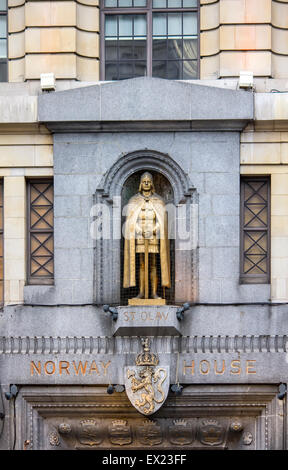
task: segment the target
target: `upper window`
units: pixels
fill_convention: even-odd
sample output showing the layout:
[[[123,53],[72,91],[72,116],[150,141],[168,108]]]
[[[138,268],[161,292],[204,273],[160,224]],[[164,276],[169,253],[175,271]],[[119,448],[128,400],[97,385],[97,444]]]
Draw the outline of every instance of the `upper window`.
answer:
[[[7,57],[8,56],[7,49],[7,0],[0,0],[0,82],[4,82],[8,80],[8,76]]]
[[[198,78],[199,63],[198,42],[198,0],[102,0],[102,21],[101,78],[107,80],[117,80],[143,76],[150,76],[169,79],[193,79]]]

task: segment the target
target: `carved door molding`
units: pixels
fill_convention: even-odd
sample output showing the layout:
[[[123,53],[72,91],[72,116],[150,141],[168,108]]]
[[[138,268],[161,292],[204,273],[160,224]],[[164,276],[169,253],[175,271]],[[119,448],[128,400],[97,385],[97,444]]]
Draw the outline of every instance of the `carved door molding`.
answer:
[[[283,449],[283,433],[284,425],[283,402],[277,399],[278,386],[270,385],[206,386],[196,385],[186,387],[181,397],[169,396],[164,406],[150,419],[145,418],[133,408],[124,392],[108,396],[105,387],[37,387],[29,386],[21,388],[16,403],[17,426],[16,431],[16,449],[22,449],[24,441],[29,440],[29,449],[48,449],[52,450],[75,449],[119,449],[123,448],[140,449],[227,449],[256,450]],[[10,442],[13,443],[13,425],[11,417],[10,430]]]

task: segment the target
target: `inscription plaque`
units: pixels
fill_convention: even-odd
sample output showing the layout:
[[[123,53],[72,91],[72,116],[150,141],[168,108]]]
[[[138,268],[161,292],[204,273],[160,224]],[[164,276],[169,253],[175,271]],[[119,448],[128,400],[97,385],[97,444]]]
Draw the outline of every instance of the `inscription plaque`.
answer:
[[[118,319],[113,323],[112,327],[113,335],[116,336],[181,336],[182,334],[184,323],[179,321],[176,316],[178,306],[136,306],[130,305],[117,307],[118,315]]]

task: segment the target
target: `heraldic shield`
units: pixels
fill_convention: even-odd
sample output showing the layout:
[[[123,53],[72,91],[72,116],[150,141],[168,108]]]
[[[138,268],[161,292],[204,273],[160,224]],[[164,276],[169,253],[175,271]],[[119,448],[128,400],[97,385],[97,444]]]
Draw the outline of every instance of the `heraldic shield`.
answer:
[[[169,390],[170,378],[169,373],[170,371],[168,366],[157,367],[159,363],[159,358],[154,354],[150,352],[149,339],[147,338],[142,340],[143,352],[138,355],[135,362],[136,366],[125,367],[125,386],[127,395],[133,406],[141,413],[147,416],[156,412],[164,403],[167,397]]]

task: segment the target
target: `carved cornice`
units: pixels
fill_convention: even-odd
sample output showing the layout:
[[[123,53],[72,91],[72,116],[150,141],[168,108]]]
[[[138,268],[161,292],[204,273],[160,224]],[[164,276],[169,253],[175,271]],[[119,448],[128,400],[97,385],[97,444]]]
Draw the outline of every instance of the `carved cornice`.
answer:
[[[104,387],[90,387],[84,391],[82,386],[65,389],[36,386],[21,388],[18,399],[23,412],[22,416],[24,425],[20,429],[19,446],[28,435],[30,442],[30,448],[49,448],[59,444],[62,448],[101,447],[110,449],[114,446],[131,445],[136,447],[150,447],[157,444],[185,446],[193,446],[216,444],[215,440],[208,440],[204,437],[222,436],[221,442],[227,442],[223,438],[226,433],[233,433],[233,441],[242,439],[241,432],[235,434],[231,427],[233,423],[241,421],[245,431],[251,431],[250,422],[254,427],[255,419],[258,421],[257,436],[260,448],[275,448],[275,422],[277,399],[277,386],[258,386],[252,385],[241,387],[233,385],[219,390],[217,386],[211,384],[208,389],[195,384],[187,388],[185,394],[176,398],[170,396],[156,418],[149,420],[139,416],[131,406],[125,394],[115,394],[108,396]],[[43,428],[43,419],[45,419],[44,432],[40,432]],[[177,416],[175,420],[175,409]]]
[[[224,131],[232,131],[241,132],[250,121],[250,119],[216,120],[203,119],[201,120],[185,120],[177,121],[173,120],[167,121],[109,121],[58,121],[50,121],[46,122],[41,120],[52,133],[69,133],[73,132],[78,133],[88,133],[90,132],[97,133],[136,132],[192,132],[207,131],[205,132]]]
[[[137,337],[101,337],[83,336],[79,337],[73,336],[36,336],[32,337],[26,336],[18,336],[8,337],[2,336],[0,339],[0,355],[19,354],[23,355],[38,354],[46,355],[53,354],[106,354],[115,355],[136,354],[141,351],[141,339]],[[288,350],[288,335],[247,335],[241,336],[236,335],[234,336],[201,336],[179,337],[155,337],[151,338],[151,349],[158,354],[170,354],[179,353],[186,354],[209,353],[233,353],[237,352],[278,353],[286,353]]]

